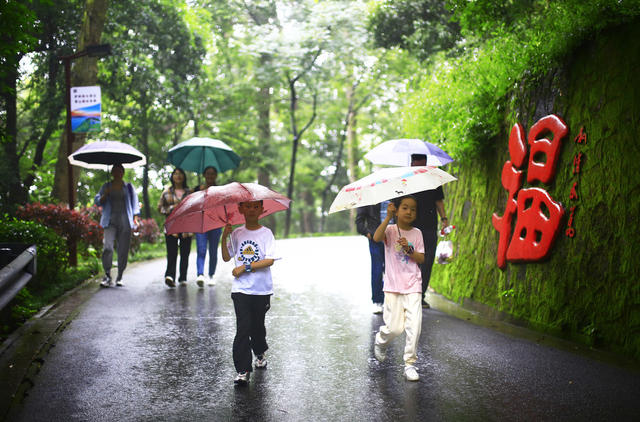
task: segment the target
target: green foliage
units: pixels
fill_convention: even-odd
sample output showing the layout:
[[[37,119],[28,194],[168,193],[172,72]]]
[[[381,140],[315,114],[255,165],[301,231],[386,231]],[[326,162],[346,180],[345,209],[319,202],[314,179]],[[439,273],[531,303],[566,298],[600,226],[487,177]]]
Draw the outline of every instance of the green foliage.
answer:
[[[37,249],[37,274],[29,284],[30,288],[37,290],[43,288],[46,284],[59,282],[68,264],[68,254],[66,242],[52,230],[40,224],[29,221],[24,221],[5,215],[0,222],[0,242],[7,242],[31,244],[35,244]]]
[[[382,48],[400,47],[411,52],[421,59],[425,59],[435,53],[452,48],[460,37],[460,30],[459,25],[451,20],[451,15],[442,0],[383,0],[375,3],[369,17],[368,26],[373,35],[374,45]]]
[[[17,217],[23,220],[34,221],[50,228],[56,232],[59,236],[78,242],[83,242],[85,248],[92,247],[95,249],[101,249],[103,241],[103,230],[100,226],[97,221],[91,218],[92,214],[96,214],[97,209],[83,209],[79,211],[69,209],[69,207],[52,204],[42,204],[35,202],[18,207]]]
[[[98,272],[98,259],[89,259],[82,262],[76,267],[66,269],[59,278],[37,287],[33,284],[33,280],[24,288],[15,297],[4,309],[0,310],[0,341],[2,340],[31,317],[41,310],[44,306],[49,305],[69,290],[77,286],[82,282]]]
[[[560,2],[536,1],[526,7],[526,3],[486,1],[473,2],[454,1],[454,17],[459,20],[467,38],[456,47],[455,56],[443,53],[431,57],[431,62],[414,80],[414,91],[404,112],[405,128],[410,135],[421,137],[443,145],[459,161],[463,162],[488,155],[494,149],[494,140],[502,128],[503,117],[509,102],[508,93],[520,90],[523,83],[534,84],[544,75],[563,60],[584,40],[609,26],[624,22],[640,14],[640,3],[609,0],[597,2],[570,1]]]

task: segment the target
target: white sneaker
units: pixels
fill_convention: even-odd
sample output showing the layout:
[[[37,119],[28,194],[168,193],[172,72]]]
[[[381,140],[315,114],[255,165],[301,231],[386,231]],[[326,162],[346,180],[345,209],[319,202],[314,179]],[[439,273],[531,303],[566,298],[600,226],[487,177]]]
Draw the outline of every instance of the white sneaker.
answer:
[[[174,280],[173,277],[169,276],[166,276],[165,279],[165,284],[169,287],[175,287],[176,285]]]
[[[249,373],[245,371],[246,372],[242,372],[238,373],[234,381],[235,384],[243,385],[248,383],[249,375]]]
[[[409,365],[405,367],[404,372],[405,378],[409,381],[417,381],[419,380],[419,376],[417,372],[416,367],[411,365]]]
[[[382,314],[383,312],[383,304],[379,303],[374,303],[373,306],[373,314]]]
[[[103,287],[107,288],[111,286],[112,282],[111,276],[105,275],[102,280],[100,284]]]
[[[380,362],[383,362],[386,358],[386,352],[384,348],[376,343],[374,346],[374,355],[376,359]]]
[[[256,368],[260,368],[262,369],[266,368],[267,364],[267,360],[265,355],[264,354],[256,356],[255,365]]]
[[[207,284],[210,286],[215,286],[216,284],[216,280],[215,282],[214,276],[209,276],[208,279]]]
[[[116,286],[121,287],[124,285],[122,279],[118,279],[120,280],[116,280]]]
[[[205,276],[201,274],[199,275],[198,276],[196,282],[199,287],[203,287],[204,285],[205,280]]]

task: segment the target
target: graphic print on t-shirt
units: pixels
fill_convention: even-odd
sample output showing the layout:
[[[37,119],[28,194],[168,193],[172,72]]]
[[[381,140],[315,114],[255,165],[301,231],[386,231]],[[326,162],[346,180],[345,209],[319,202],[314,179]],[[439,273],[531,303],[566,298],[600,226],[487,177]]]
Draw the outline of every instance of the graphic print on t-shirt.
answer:
[[[238,261],[246,264],[258,261],[260,256],[260,252],[259,245],[255,241],[249,240],[244,240],[241,244],[239,250]]]
[[[395,247],[396,254],[399,260],[406,264],[407,263],[408,263],[410,259],[409,255],[406,254],[401,244],[396,242]],[[414,246],[412,242],[408,242],[408,244],[409,248],[415,247]]]

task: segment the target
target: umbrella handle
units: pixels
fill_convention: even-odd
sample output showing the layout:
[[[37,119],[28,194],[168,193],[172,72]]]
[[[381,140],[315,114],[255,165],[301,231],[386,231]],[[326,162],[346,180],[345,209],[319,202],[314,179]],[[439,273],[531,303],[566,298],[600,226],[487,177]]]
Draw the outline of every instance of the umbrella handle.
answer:
[[[225,217],[226,222],[228,225],[229,219],[227,211],[226,206],[227,205],[224,205]],[[230,243],[232,254],[232,259],[235,259],[235,252],[233,248],[233,244],[232,242]],[[223,230],[224,232],[224,229]]]

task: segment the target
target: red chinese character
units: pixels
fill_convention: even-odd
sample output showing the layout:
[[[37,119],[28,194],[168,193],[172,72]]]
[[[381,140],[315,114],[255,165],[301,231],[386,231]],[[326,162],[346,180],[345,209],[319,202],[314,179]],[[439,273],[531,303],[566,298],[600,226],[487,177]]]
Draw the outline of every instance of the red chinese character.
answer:
[[[578,184],[577,180],[576,182],[574,182],[571,188],[569,198],[571,200],[576,200],[578,199],[578,195],[576,189]]]
[[[572,206],[571,208],[570,206],[570,214],[568,222],[566,231],[565,232],[566,236],[573,238],[575,235],[575,230],[572,226],[573,224],[574,214],[577,207],[576,206]]]
[[[556,168],[556,163],[559,156],[561,141],[568,133],[568,128],[564,121],[559,117],[555,115],[550,115],[542,118],[531,127],[528,136],[528,141],[530,146],[529,163],[527,175],[527,180],[529,183],[537,181],[548,184],[552,181],[555,176]],[[544,137],[549,134],[553,135],[551,140]],[[542,156],[547,156],[544,160]]]
[[[498,266],[503,269],[506,264],[507,250],[509,244],[509,239],[511,236],[511,230],[513,217],[516,213],[517,209],[517,203],[515,196],[522,186],[523,178],[523,172],[514,168],[510,161],[506,161],[503,167],[502,176],[502,185],[508,192],[508,198],[504,215],[501,217],[494,213],[492,217],[492,222],[494,227],[499,233],[499,238],[497,262]]]
[[[574,138],[574,142],[580,144],[586,144],[587,140],[587,136],[585,132],[584,131],[584,126],[582,126],[578,135]]]
[[[582,158],[584,154],[581,152],[580,151],[573,159],[573,174],[577,174],[580,173],[580,167]]]
[[[527,152],[527,146],[525,140],[524,130],[522,126],[517,122],[512,128],[510,133],[509,142],[509,150],[511,161],[515,168],[521,169],[525,161]]]
[[[535,261],[546,257],[557,235],[559,226],[565,211],[560,203],[555,202],[545,190],[537,188],[522,189],[518,194],[517,205],[517,220],[515,229],[505,257],[510,261]],[[545,215],[545,208],[549,215]]]

